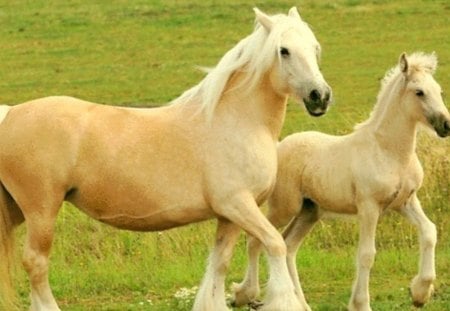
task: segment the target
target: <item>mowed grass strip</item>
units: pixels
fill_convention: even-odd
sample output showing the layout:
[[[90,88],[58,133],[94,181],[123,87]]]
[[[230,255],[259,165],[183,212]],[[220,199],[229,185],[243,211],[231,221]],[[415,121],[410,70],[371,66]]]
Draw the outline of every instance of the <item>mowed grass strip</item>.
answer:
[[[334,91],[335,104],[327,115],[319,119],[309,117],[297,103],[290,103],[282,136],[305,130],[317,130],[335,134],[345,134],[369,115],[379,89],[379,82],[389,68],[395,65],[401,52],[434,51],[438,54],[440,62],[436,77],[446,93],[450,87],[450,6],[447,1],[357,1],[257,1],[250,3],[241,0],[217,1],[55,1],[19,1],[0,3],[0,102],[14,104],[42,96],[63,94],[111,105],[150,106],[164,104],[199,82],[203,75],[195,66],[213,66],[226,51],[252,31],[254,18],[252,7],[256,6],[269,13],[286,12],[292,5],[297,5],[303,17],[312,27],[323,48],[322,72]],[[214,235],[214,221],[158,233],[136,233],[117,230],[96,222],[67,204],[62,210],[58,220],[56,238],[51,259],[51,283],[58,301],[65,310],[190,310],[195,289],[202,278]],[[344,310],[351,292],[358,227],[351,221],[334,220],[320,223],[306,241],[298,257],[299,270],[306,295],[314,310]],[[417,270],[418,246],[416,230],[398,215],[389,214],[381,220],[377,238],[378,253],[371,281],[372,307],[376,310],[412,310],[407,286]],[[426,212],[436,224],[439,232],[436,293],[426,310],[450,310],[450,240],[450,179],[449,142],[421,134],[418,151],[425,169],[424,185],[419,194]],[[244,236],[237,247],[226,283],[238,282],[242,279],[246,262]],[[18,268],[17,283],[24,305],[28,303],[28,282],[24,272]],[[23,226],[18,232],[18,241],[22,242]],[[263,281],[267,273],[263,264]]]

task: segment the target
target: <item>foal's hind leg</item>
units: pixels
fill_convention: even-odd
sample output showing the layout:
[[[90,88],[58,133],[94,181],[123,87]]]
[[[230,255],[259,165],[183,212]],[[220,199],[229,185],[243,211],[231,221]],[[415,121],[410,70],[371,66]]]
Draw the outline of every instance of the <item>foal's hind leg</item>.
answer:
[[[33,208],[23,208],[26,220],[27,234],[23,257],[23,265],[29,276],[31,287],[31,304],[30,311],[58,311],[60,310],[54,298],[50,287],[48,278],[49,264],[49,256],[53,238],[55,221],[57,212],[62,203],[62,199],[59,204],[43,204],[41,209],[33,211]],[[35,205],[26,205],[30,207]]]
[[[414,305],[418,307],[423,306],[429,299],[433,292],[433,282],[436,276],[434,259],[435,253],[435,247],[437,238],[436,227],[426,216],[415,193],[406,205],[401,209],[401,213],[413,224],[418,228],[420,241],[420,259],[419,272],[417,276],[415,276],[411,284],[411,292]]]
[[[312,229],[319,219],[318,208],[315,203],[307,199],[305,199],[303,203],[302,209],[298,215],[294,218],[283,233],[287,248],[287,263],[290,275],[295,287],[296,294],[307,310],[311,310],[307,303],[302,289],[297,270],[296,261],[296,257],[298,249],[306,236]]]

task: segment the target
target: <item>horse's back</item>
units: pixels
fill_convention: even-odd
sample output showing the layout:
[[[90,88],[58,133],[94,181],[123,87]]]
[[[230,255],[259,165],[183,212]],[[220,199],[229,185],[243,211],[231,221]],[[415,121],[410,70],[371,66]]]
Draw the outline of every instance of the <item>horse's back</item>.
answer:
[[[135,230],[158,230],[211,217],[211,211],[206,211],[207,207],[202,190],[200,157],[195,144],[183,121],[174,122],[176,113],[167,108],[133,109],[96,104],[69,97],[49,97],[31,101],[12,107],[4,121],[0,125],[0,180],[22,207],[38,205],[46,200],[51,200],[50,204],[59,205],[63,199],[70,201],[91,216],[115,226]]]

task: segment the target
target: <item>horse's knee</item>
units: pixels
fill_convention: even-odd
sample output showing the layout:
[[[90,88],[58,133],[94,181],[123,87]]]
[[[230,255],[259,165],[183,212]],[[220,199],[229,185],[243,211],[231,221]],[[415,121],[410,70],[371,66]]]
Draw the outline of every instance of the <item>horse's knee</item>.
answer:
[[[269,256],[277,256],[275,257],[282,256],[286,256],[287,252],[287,249],[286,244],[282,236],[276,232],[274,232],[278,234],[273,234],[267,241],[265,245],[267,252]]]

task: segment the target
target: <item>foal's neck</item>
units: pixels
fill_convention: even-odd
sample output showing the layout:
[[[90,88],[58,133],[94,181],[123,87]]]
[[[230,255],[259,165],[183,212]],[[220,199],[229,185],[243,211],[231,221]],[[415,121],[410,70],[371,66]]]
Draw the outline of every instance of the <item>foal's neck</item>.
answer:
[[[383,114],[374,125],[374,137],[382,148],[403,163],[407,164],[409,159],[415,154],[416,139],[417,133],[417,122],[411,118],[403,111],[402,112],[403,107],[399,101],[401,100],[401,93],[393,93],[385,100],[389,101],[384,109],[381,113]]]

